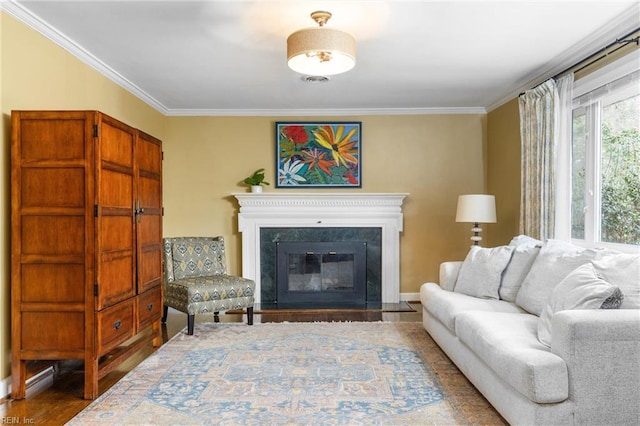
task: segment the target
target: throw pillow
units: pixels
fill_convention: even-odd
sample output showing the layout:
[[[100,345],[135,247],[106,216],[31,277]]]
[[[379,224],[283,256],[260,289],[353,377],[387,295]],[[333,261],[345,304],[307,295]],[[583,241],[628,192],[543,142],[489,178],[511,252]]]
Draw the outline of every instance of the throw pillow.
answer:
[[[538,339],[545,345],[551,347],[551,319],[555,313],[563,310],[586,309],[615,309],[620,307],[624,298],[623,294],[618,287],[605,281],[598,276],[592,263],[586,263],[568,274],[560,284],[553,289],[550,301],[545,307],[538,323]]]
[[[507,267],[504,272],[499,292],[500,299],[512,302],[516,301],[517,294],[525,278],[539,253],[542,242],[532,239],[528,239],[531,241],[522,241],[514,247],[513,255]]]
[[[621,309],[640,309],[640,254],[628,254],[620,253],[609,256],[605,256],[601,259],[593,262],[596,271],[600,275],[607,281],[619,287],[625,296]]]
[[[516,299],[516,303],[528,312],[540,316],[543,309],[549,300],[553,290],[569,273],[579,266],[599,258],[604,254],[608,254],[612,252],[604,249],[587,249],[557,240],[548,240],[541,249],[519,290]]]
[[[514,247],[513,254],[509,263],[503,274],[499,292],[501,300],[506,300],[510,302],[515,302],[521,285],[536,259],[540,250],[540,246],[536,245],[529,245],[524,244]]]
[[[462,265],[453,291],[471,296],[482,298],[499,299],[498,291],[500,286],[502,275],[510,259],[514,247],[506,246],[502,246],[494,248],[484,248],[477,246],[472,246]]]

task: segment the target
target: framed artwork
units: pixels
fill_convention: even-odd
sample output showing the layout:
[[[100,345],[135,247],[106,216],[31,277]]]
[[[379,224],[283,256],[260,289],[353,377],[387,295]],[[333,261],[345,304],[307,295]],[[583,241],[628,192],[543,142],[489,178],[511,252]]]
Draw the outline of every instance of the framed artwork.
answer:
[[[361,122],[276,122],[276,187],[298,188],[321,187],[351,187],[358,188],[362,186],[361,175]]]

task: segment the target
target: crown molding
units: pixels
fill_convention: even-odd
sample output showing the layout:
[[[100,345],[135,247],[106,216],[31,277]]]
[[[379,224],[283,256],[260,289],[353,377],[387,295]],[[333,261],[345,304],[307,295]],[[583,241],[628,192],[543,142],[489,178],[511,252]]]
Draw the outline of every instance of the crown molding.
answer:
[[[471,107],[457,108],[453,107],[433,108],[375,108],[311,109],[170,109],[95,56],[71,39],[20,5],[12,0],[0,0],[0,8],[67,51],[102,75],[111,80],[158,111],[167,116],[343,116],[366,115],[416,115],[439,114],[484,114],[488,111],[483,107]]]
[[[166,115],[171,116],[355,116],[364,115],[368,116],[375,115],[425,115],[448,114],[486,114],[487,110],[483,107],[444,107],[440,108],[352,108],[312,109],[171,109],[167,110]]]
[[[21,5],[11,0],[0,1],[0,10],[4,11],[64,49],[81,61],[143,101],[156,110],[166,115],[168,110],[165,106],[119,73],[86,50],[74,41],[26,9]]]
[[[485,114],[494,110],[518,96],[521,92],[537,85],[580,61],[593,53],[593,46],[604,46],[616,40],[611,37],[612,33],[621,36],[639,27],[640,3],[635,4],[599,30],[593,33],[578,44],[549,62],[551,65],[544,68],[535,70],[524,77],[525,83],[487,107],[464,107],[412,108],[361,108],[321,109],[170,109],[68,37],[13,0],[0,0],[0,10],[4,11],[47,38],[64,49],[84,63],[166,116],[331,116],[380,115],[426,115],[449,114]]]

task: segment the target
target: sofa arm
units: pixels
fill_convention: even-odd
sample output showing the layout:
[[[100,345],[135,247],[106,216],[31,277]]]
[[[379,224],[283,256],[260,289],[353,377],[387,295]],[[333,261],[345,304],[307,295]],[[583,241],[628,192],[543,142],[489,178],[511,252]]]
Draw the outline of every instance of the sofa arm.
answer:
[[[444,289],[449,291],[453,291],[460,269],[463,263],[462,261],[450,261],[441,263],[439,271],[439,283],[440,287]]]
[[[555,314],[552,319],[551,350],[565,360],[567,366],[569,379],[569,399],[573,401],[575,408],[575,424],[640,424],[640,335],[640,310],[623,309],[625,310],[582,310],[562,311]]]

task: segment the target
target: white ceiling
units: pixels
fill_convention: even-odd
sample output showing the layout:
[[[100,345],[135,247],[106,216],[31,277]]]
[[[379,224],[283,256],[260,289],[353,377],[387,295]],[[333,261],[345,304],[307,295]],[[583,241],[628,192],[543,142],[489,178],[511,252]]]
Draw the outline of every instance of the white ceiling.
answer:
[[[605,1],[558,0],[554,1],[299,1],[55,1],[7,0],[2,8],[42,33],[167,115],[318,115],[449,112],[484,112],[492,109],[640,26],[640,8],[638,0]],[[352,33],[358,41],[357,66],[350,72],[332,77],[328,83],[307,83],[286,66],[286,38],[293,30],[316,25],[308,15],[315,10],[328,10],[334,14],[328,25]]]

